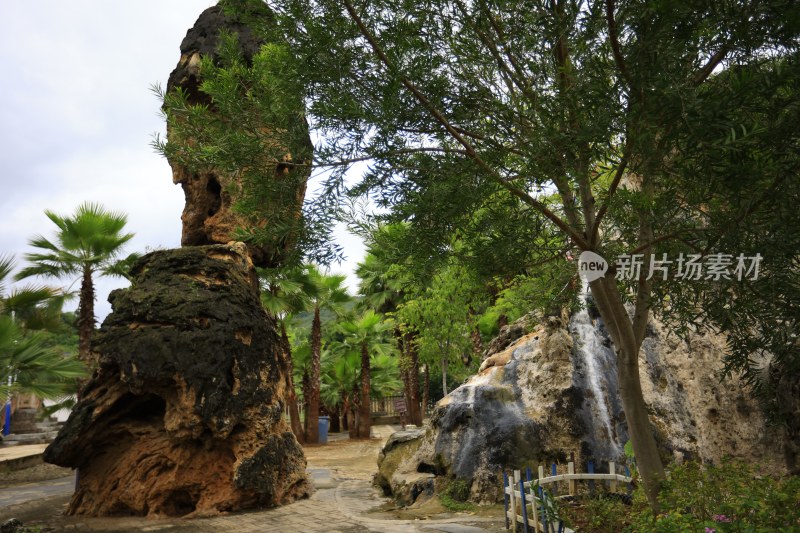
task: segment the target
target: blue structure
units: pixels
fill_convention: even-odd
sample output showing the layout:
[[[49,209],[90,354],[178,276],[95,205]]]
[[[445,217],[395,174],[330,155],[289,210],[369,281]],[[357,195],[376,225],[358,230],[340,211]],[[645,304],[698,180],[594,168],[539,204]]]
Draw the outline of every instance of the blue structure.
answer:
[[[10,429],[11,409],[11,405],[10,401],[7,401],[5,407],[5,419],[4,424],[2,430],[2,435],[5,436],[10,434]]]

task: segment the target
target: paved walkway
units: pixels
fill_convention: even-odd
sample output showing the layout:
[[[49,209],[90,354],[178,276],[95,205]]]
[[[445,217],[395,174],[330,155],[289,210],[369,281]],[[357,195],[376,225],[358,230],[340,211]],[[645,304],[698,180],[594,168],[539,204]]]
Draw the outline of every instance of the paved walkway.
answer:
[[[495,518],[484,518],[461,513],[434,520],[397,520],[390,513],[381,511],[380,507],[387,502],[369,482],[363,479],[348,479],[346,474],[336,474],[328,468],[315,468],[310,464],[309,473],[317,489],[311,498],[270,510],[246,512],[211,518],[154,520],[136,517],[93,518],[61,516],[62,509],[68,501],[74,485],[73,477],[0,489],[0,523],[12,517],[18,517],[29,526],[43,526],[59,532],[64,531],[80,533],[97,532],[121,533],[144,532],[219,533],[308,532],[345,533],[368,532],[392,533],[431,532],[460,533],[480,533],[505,531],[501,513]],[[385,439],[393,428],[381,426],[376,437]]]
[[[47,444],[34,444],[30,445],[26,445],[6,446],[0,447],[0,465],[4,462],[25,457],[41,454],[47,446]]]
[[[231,533],[298,532],[352,533],[361,532],[402,533],[419,532],[480,533],[504,531],[501,518],[483,518],[463,514],[440,520],[398,520],[377,508],[387,502],[367,481],[334,478],[329,469],[310,469],[309,473],[317,489],[312,498],[270,510],[239,513],[214,518],[149,520],[141,517],[91,518],[59,516],[61,508],[68,500],[75,482],[72,477],[54,481],[29,484],[0,490],[0,522],[16,516],[15,511],[24,507],[23,502],[37,501],[49,511],[45,516],[40,514],[36,520],[25,520],[26,525],[51,527],[56,531],[81,532],[159,532],[178,531],[184,533],[227,532]]]

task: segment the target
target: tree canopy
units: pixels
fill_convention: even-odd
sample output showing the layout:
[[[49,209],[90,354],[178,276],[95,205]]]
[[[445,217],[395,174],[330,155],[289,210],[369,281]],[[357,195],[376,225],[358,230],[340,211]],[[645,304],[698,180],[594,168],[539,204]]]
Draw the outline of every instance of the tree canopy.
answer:
[[[660,280],[649,274],[655,257],[685,248],[707,262],[734,220],[748,215],[748,208],[731,201],[731,190],[752,198],[797,176],[776,175],[774,165],[749,166],[757,175],[745,176],[731,169],[735,159],[699,167],[685,163],[714,160],[707,154],[739,152],[764,127],[766,139],[779,133],[768,124],[755,123],[737,104],[765,98],[764,90],[746,82],[748,72],[774,68],[797,69],[799,6],[782,1],[732,2],[621,1],[465,2],[461,0],[356,2],[276,0],[278,20],[292,47],[292,72],[304,81],[311,124],[327,140],[317,147],[316,161],[340,169],[343,162],[368,157],[371,166],[354,192],[371,194],[378,204],[391,208],[391,219],[409,221],[414,236],[434,252],[445,247],[457,229],[468,227],[476,212],[505,202],[526,228],[536,228],[540,243],[558,243],[577,252],[592,251],[610,258],[641,253],[642,265],[630,276],[600,278],[590,283],[594,298],[617,347],[622,401],[637,458],[653,507],[663,473],[650,429],[638,379],[637,357]],[[631,294],[635,309],[631,318],[623,306]],[[765,91],[774,99],[783,89],[774,85]],[[340,181],[341,169],[330,177]]]

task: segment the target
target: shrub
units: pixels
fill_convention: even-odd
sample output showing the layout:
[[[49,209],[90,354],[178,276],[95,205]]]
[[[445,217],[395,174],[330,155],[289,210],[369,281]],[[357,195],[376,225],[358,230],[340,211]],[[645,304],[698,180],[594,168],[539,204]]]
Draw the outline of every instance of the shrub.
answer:
[[[775,478],[757,475],[753,467],[741,462],[727,461],[718,466],[707,466],[691,463],[673,467],[660,495],[661,512],[657,517],[650,511],[641,487],[636,491],[629,532],[650,531],[656,533],[665,533],[695,531],[708,533],[745,532],[800,532],[800,477]]]

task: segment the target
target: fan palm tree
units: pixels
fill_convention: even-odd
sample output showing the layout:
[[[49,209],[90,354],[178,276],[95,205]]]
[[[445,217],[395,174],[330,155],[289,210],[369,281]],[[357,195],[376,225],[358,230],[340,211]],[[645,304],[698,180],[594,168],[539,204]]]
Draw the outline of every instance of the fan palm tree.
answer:
[[[360,393],[360,386],[362,373],[361,348],[359,344],[352,344],[344,337],[340,340],[331,342],[322,362],[323,368],[321,397],[325,405],[342,414],[350,431],[351,438],[359,437],[359,430],[362,426],[357,412],[365,402]],[[382,343],[370,344],[370,354],[369,373],[371,398],[380,398],[392,395],[402,388],[396,358],[391,354],[392,346]],[[369,400],[365,403],[369,405]]]
[[[307,442],[314,443],[318,442],[318,426],[320,402],[322,327],[320,314],[322,310],[329,310],[338,314],[342,312],[346,303],[350,302],[351,298],[343,285],[346,279],[345,275],[326,275],[320,272],[316,267],[310,266],[307,271],[314,288],[309,294],[313,311],[313,316],[311,332],[311,372],[309,378],[309,392],[307,400],[308,409],[306,413],[306,434]]]
[[[375,313],[372,309],[366,311],[357,319],[341,323],[340,328],[345,333],[344,343],[352,345],[360,354],[360,389],[357,425],[357,437],[362,438],[369,438],[371,428],[370,397],[371,393],[370,374],[370,353],[375,352],[387,353],[390,349],[390,345],[385,342],[387,331],[393,328],[392,322],[384,320],[383,316]]]
[[[51,329],[57,326],[60,318],[61,307],[66,296],[59,291],[45,286],[33,286],[29,285],[23,288],[16,288],[9,293],[8,280],[15,267],[15,262],[12,256],[0,256],[0,314],[14,317],[25,329],[35,330],[42,329]]]
[[[390,224],[376,227],[369,236],[370,242],[364,259],[357,265],[356,274],[360,278],[359,293],[364,296],[363,303],[381,313],[394,313],[406,299],[407,291],[412,283],[411,278],[401,265],[396,263],[391,251],[396,247],[393,243],[402,238],[407,226],[403,224]],[[394,334],[401,358],[401,371],[404,387],[404,394],[411,422],[417,425],[422,425],[423,412],[420,406],[419,362],[414,329],[396,322]]]
[[[85,365],[73,357],[63,355],[53,348],[46,346],[40,333],[25,333],[10,316],[0,316],[0,398],[6,399],[13,393],[31,393],[43,399],[60,399],[67,395],[74,393],[76,380],[86,375]]]
[[[90,361],[90,343],[95,324],[94,307],[94,274],[127,277],[127,271],[119,265],[117,260],[125,244],[133,237],[133,233],[122,233],[128,218],[125,214],[109,211],[99,204],[87,202],[79,206],[75,214],[71,216],[62,216],[46,209],[45,214],[59,228],[53,241],[39,235],[29,241],[30,246],[40,250],[23,256],[30,264],[17,275],[17,280],[33,276],[53,277],[63,279],[80,279],[78,323],[79,343],[79,357],[85,361]],[[121,265],[127,267],[137,258],[139,254],[131,254]]]
[[[52,288],[41,286],[28,286],[8,291],[8,280],[14,268],[14,259],[3,255],[0,259],[0,404],[4,405],[13,393],[30,393],[44,399],[61,399],[76,392],[76,378],[85,376],[85,367],[71,355],[62,354],[55,348],[49,346],[41,333],[32,333],[32,330],[55,330],[60,325],[61,311],[64,295]]]
[[[343,430],[355,430],[355,416],[351,409],[353,386],[357,383],[360,361],[360,357],[358,352],[340,342],[332,342],[323,353],[321,364],[321,402],[332,415],[332,427],[338,426]],[[357,436],[353,432],[352,437]]]
[[[257,269],[262,287],[261,298],[264,308],[277,319],[280,330],[283,361],[291,428],[299,442],[305,442],[305,434],[300,418],[297,396],[295,389],[293,376],[294,372],[291,345],[287,331],[287,321],[291,320],[292,315],[307,310],[311,303],[311,294],[316,290],[306,268],[295,267],[286,269]]]

